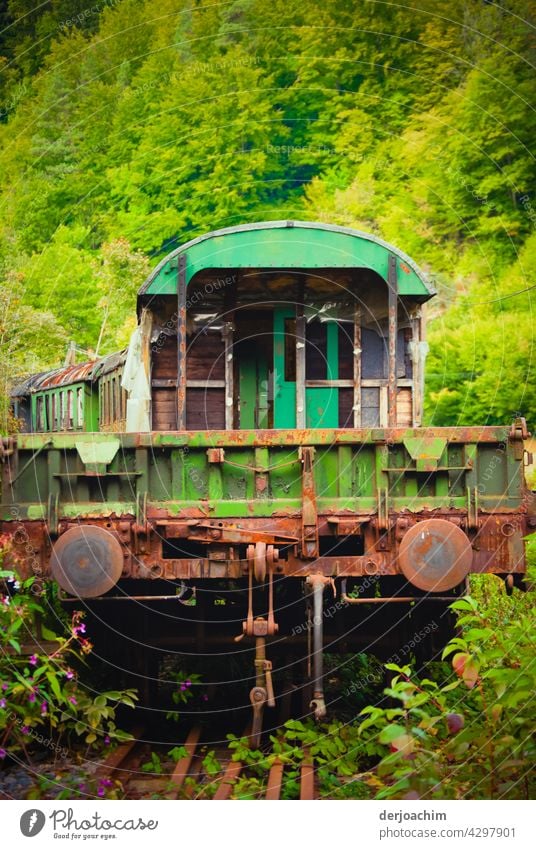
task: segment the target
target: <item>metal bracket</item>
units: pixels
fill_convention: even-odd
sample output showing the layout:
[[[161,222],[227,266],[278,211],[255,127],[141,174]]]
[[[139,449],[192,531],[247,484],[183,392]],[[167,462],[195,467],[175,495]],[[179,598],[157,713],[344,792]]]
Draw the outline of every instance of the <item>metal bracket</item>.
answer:
[[[120,440],[116,438],[109,438],[105,440],[87,442],[80,440],[75,443],[76,449],[81,461],[85,467],[85,474],[92,476],[106,475],[107,471],[107,467],[114,459],[120,447]]]
[[[385,531],[389,529],[389,505],[388,488],[380,488],[378,491],[378,529]]]
[[[219,464],[224,462],[225,457],[225,453],[223,448],[208,448],[207,451],[207,455],[208,463],[215,464]]]
[[[478,529],[478,511],[479,507],[478,500],[478,491],[477,487],[471,488],[467,486],[467,529]]]
[[[510,441],[513,442],[514,454],[514,458],[517,460],[523,460],[524,456],[524,447],[523,442],[529,438],[530,434],[527,428],[526,420],[522,417],[518,417],[513,422],[510,430],[509,437]]]
[[[49,536],[57,536],[59,533],[59,495],[55,493],[50,493],[48,498],[47,509],[47,527]]]
[[[301,552],[303,557],[310,558],[316,558],[319,554],[318,521],[314,474],[314,448],[302,446],[299,450],[299,458],[303,464],[302,479],[302,529]]]

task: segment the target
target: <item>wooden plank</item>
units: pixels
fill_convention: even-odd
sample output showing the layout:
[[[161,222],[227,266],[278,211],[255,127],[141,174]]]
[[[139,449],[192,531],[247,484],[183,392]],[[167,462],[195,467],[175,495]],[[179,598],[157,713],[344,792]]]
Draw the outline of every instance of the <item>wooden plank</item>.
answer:
[[[192,728],[189,733],[186,741],[184,745],[187,754],[178,761],[170,778],[173,787],[169,794],[169,798],[177,798],[179,792],[185,780],[189,773],[190,766],[196,750],[201,734],[201,726],[197,725]]]
[[[313,763],[309,752],[306,748],[304,751],[304,757],[301,765],[300,774],[300,800],[315,800],[315,789],[314,780],[315,776]]]
[[[177,317],[177,428],[180,431],[185,429],[186,425],[186,353],[187,349],[186,342],[186,254],[184,253],[178,256]]]
[[[281,788],[284,770],[284,764],[280,761],[277,758],[272,765],[269,773],[266,792],[265,795],[265,800],[280,800]]]
[[[351,379],[335,379],[333,380],[306,380],[305,383],[306,388],[352,388],[355,382]]]
[[[353,423],[355,428],[361,427],[361,364],[362,356],[361,333],[361,307],[357,303],[354,310],[354,327],[353,350]]]
[[[306,324],[304,312],[303,295],[303,288],[298,296],[298,302],[296,306],[296,338],[295,342],[296,346],[296,427],[303,430],[306,426],[306,398],[305,389],[306,367]]]
[[[234,373],[233,350],[234,328],[232,321],[227,321],[225,324],[223,334],[225,369],[225,379],[224,383],[225,389],[225,430],[232,430],[234,425]]]
[[[186,384],[187,388],[202,388],[200,389],[208,388],[217,388],[221,389],[226,387],[226,383],[225,380],[219,380],[203,379],[201,380],[187,380]]]
[[[243,764],[238,761],[230,761],[227,766],[224,776],[213,798],[215,800],[223,800],[228,799],[231,794],[234,784],[238,778],[242,770]]]
[[[98,768],[95,772],[95,778],[104,778],[108,777],[120,769],[129,755],[137,744],[138,744],[143,733],[142,727],[137,727],[132,731],[133,739],[126,741],[118,746],[115,750],[111,752],[102,764]]]
[[[397,318],[398,302],[397,277],[397,263],[395,255],[389,253],[388,278],[388,358],[388,401],[387,405],[388,419],[388,427],[396,427],[397,362],[397,340],[398,322]]]

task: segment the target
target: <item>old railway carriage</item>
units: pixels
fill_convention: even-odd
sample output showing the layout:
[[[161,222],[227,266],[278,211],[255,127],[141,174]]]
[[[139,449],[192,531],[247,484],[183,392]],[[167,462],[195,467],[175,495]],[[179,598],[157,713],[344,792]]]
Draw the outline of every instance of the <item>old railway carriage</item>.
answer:
[[[523,421],[507,427],[420,428],[425,350],[422,306],[435,292],[410,257],[373,236],[339,227],[288,221],[242,226],[214,232],[183,245],[161,261],[138,294],[138,327],[126,353],[34,377],[14,390],[15,411],[25,423],[24,432],[4,441],[3,530],[12,534],[20,570],[57,581],[66,598],[80,598],[103,626],[124,636],[121,664],[128,664],[128,645],[154,660],[165,646],[197,652],[255,651],[256,684],[250,695],[257,715],[272,698],[271,660],[279,669],[312,652],[313,708],[318,717],[324,713],[322,652],[366,647],[391,652],[422,632],[443,632],[445,606],[462,591],[469,572],[495,572],[513,584],[525,570],[523,538],[530,520],[523,471]]]

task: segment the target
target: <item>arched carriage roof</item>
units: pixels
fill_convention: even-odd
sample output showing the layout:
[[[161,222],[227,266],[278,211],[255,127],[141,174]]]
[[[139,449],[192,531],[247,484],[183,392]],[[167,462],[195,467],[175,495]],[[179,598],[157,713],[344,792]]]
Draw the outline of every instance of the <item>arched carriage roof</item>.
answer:
[[[244,268],[267,269],[362,268],[371,269],[387,280],[389,256],[394,255],[397,259],[398,293],[426,301],[435,294],[435,290],[425,275],[409,256],[376,236],[348,228],[320,223],[297,221],[268,221],[217,230],[193,239],[168,254],[151,273],[139,292],[139,297],[145,298],[157,295],[171,295],[177,292],[177,284],[179,257],[185,255],[186,284],[199,272],[206,269],[229,269]]]

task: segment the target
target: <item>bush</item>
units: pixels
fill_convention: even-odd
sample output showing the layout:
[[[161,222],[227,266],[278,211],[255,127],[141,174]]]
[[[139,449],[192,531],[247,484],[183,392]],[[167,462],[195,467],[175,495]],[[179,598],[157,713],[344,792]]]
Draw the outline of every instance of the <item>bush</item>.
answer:
[[[0,579],[6,589],[0,597],[0,759],[5,759],[8,755],[23,756],[29,761],[31,745],[39,744],[65,756],[67,744],[81,737],[88,746],[109,745],[112,740],[126,740],[131,736],[116,727],[115,718],[117,706],[123,704],[132,707],[137,696],[133,690],[103,692],[95,696],[82,686],[73,667],[91,652],[92,647],[85,633],[82,612],[73,613],[67,635],[60,636],[43,626],[41,633],[45,641],[57,643],[57,647],[50,655],[39,649],[39,642],[35,636],[35,618],[44,616],[44,609],[39,595],[34,595],[34,578],[28,579],[20,584],[13,572],[0,571]],[[36,647],[34,653],[27,655],[22,653],[21,635],[30,636]],[[0,540],[0,555],[6,548],[6,540]]]
[[[383,783],[376,798],[514,798],[530,798],[535,789],[529,777],[536,750],[533,738],[531,699],[536,684],[534,624],[535,614],[532,594],[516,590],[508,597],[501,581],[491,576],[478,576],[472,583],[472,595],[456,601],[451,607],[457,612],[461,635],[451,640],[443,652],[452,667],[449,678],[442,685],[426,678],[419,680],[408,666],[386,665],[395,674],[384,693],[391,699],[391,707],[368,706],[361,713],[360,734],[366,739],[372,736],[383,746],[383,755],[376,772]]]

